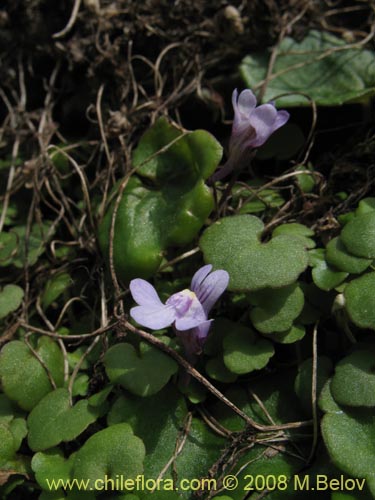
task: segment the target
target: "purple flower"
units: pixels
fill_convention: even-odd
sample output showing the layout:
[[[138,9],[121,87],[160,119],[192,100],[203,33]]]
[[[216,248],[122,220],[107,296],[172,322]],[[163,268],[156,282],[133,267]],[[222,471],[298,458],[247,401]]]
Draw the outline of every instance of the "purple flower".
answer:
[[[235,168],[242,168],[250,159],[254,149],[262,145],[267,141],[271,134],[286,123],[289,118],[289,114],[286,110],[277,111],[273,102],[261,105],[256,108],[256,97],[250,89],[244,89],[239,96],[236,88],[232,95],[232,101],[234,112],[234,117],[229,145],[229,151],[228,160],[222,169],[213,176],[213,180],[219,180],[223,178]]]
[[[200,353],[207,336],[212,320],[208,320],[208,315],[213,306],[228,286],[229,276],[225,270],[218,270],[211,273],[212,265],[205,265],[194,274],[191,284],[191,289],[186,289],[174,294],[163,304],[153,286],[143,279],[135,279],[130,282],[130,290],[133,298],[138,305],[130,310],[131,317],[138,323],[143,326],[156,330],[173,325],[184,346],[186,353],[190,358]]]

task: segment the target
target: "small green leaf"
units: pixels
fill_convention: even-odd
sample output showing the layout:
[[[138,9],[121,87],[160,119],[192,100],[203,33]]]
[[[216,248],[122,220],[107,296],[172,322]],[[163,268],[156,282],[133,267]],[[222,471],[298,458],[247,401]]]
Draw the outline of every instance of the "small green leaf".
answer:
[[[229,289],[235,291],[252,291],[267,287],[278,288],[293,283],[307,266],[307,255],[304,245],[299,237],[284,235],[277,236],[267,243],[261,243],[260,239],[264,225],[261,220],[251,215],[240,215],[221,219],[208,228],[203,234],[200,241],[200,245],[207,263],[212,263],[215,268],[227,270],[230,276]]]
[[[266,336],[271,339],[275,342],[283,344],[290,344],[296,342],[300,340],[304,337],[306,332],[304,326],[296,324],[289,329],[284,332],[275,332]]]
[[[199,178],[207,179],[214,171],[220,162],[222,155],[222,147],[211,134],[204,130],[199,130],[184,133],[179,129],[169,123],[165,118],[160,118],[142,137],[133,154],[133,164],[137,169],[137,173],[159,183],[174,182],[179,178],[187,179],[191,177],[195,181]]]
[[[145,448],[141,439],[134,435],[131,427],[126,423],[120,423],[111,426],[92,435],[76,453],[73,466],[72,477],[79,479],[90,479],[93,483],[96,479],[106,477],[115,479],[116,475],[121,475],[126,478],[134,478],[143,472],[143,461],[145,457]]]
[[[271,342],[260,337],[248,327],[226,320],[224,324],[222,320],[222,327],[226,326],[227,332],[223,340],[224,362],[225,366],[232,372],[239,375],[249,373],[255,370],[259,370],[265,367],[270,359],[274,354],[274,348]]]
[[[350,101],[367,98],[375,93],[375,57],[372,50],[366,50],[361,47],[345,49],[345,41],[329,33],[311,30],[303,41],[297,42],[289,37],[284,38],[277,50],[277,55],[263,100],[265,102],[272,100],[279,94],[292,93],[277,99],[278,106],[310,106],[310,101],[300,93],[306,94],[319,105],[335,106]],[[244,58],[240,68],[241,74],[248,88],[253,88],[266,78],[269,65],[269,52],[265,53],[250,55]]]
[[[337,268],[338,270],[354,274],[359,274],[368,268],[371,263],[371,259],[367,259],[355,256],[349,253],[339,237],[335,237],[328,244],[326,248],[326,257],[328,264],[329,264]]]
[[[46,309],[72,284],[72,279],[68,273],[62,273],[52,277],[47,283],[41,298],[42,304],[43,309]]]
[[[340,237],[348,252],[356,256],[368,259],[375,259],[375,210],[371,210],[371,211],[355,217],[346,224],[341,233]]]
[[[57,481],[59,480],[66,481],[70,480],[72,467],[74,459],[74,454],[67,460],[65,459],[61,450],[57,448],[54,448],[46,451],[35,453],[32,459],[31,464],[32,470],[34,471],[36,480],[40,487],[45,491],[51,491],[51,484],[53,480]]]
[[[252,378],[248,386],[244,385],[242,387],[238,384],[233,384],[223,394],[239,408],[260,424],[270,425],[269,415],[274,423],[280,423],[297,421],[305,419],[305,415],[303,415],[299,401],[294,391],[293,386],[295,375],[295,370],[279,370],[270,375],[264,372]],[[245,422],[226,406],[221,402],[214,402],[212,409],[213,416],[225,427],[232,431],[236,431],[243,430],[246,426]],[[253,392],[258,398],[257,400],[252,395]],[[261,401],[261,405],[256,401]]]
[[[245,201],[238,211],[239,214],[254,214],[262,212],[266,210],[279,207],[285,203],[285,200],[278,191],[275,191],[271,189],[265,189],[257,192],[256,196],[246,196],[250,198],[249,201]],[[250,191],[246,191],[246,193],[251,193]]]
[[[250,315],[253,324],[259,332],[266,333],[283,332],[292,327],[293,322],[299,315],[303,309],[304,301],[304,295],[297,282],[285,287],[277,289],[265,289],[251,294],[250,299],[252,303],[255,307],[251,310]]]
[[[89,388],[89,380],[90,382],[88,375],[84,373],[81,373],[77,375],[77,376],[74,380],[73,386],[72,389],[72,397],[79,396],[86,396]]]
[[[107,374],[111,382],[119,384],[134,394],[141,396],[149,396],[154,394],[161,390],[167,383],[172,375],[177,372],[177,365],[175,361],[159,350],[142,341],[139,346],[139,354],[131,344],[125,343],[114,345],[106,352],[104,359],[104,363]]]
[[[19,410],[15,404],[9,399],[7,398],[5,394],[0,393],[0,422],[3,423],[8,423],[12,421],[14,417],[16,417],[23,416],[23,412]]]
[[[278,236],[283,234],[296,236],[302,238],[305,245],[305,248],[310,249],[315,247],[315,242],[312,238],[314,235],[314,231],[302,224],[296,223],[286,223],[278,226],[272,233],[273,237]]]
[[[311,174],[307,173],[302,173],[295,177],[299,186],[303,193],[311,193],[315,187],[316,185],[316,180],[313,174],[314,170],[312,166],[310,164],[306,166],[304,165],[298,165],[295,169],[296,172],[304,171],[309,170],[307,171],[311,171]]]
[[[69,173],[70,169],[69,163],[70,163],[68,156],[64,152],[64,147],[67,147],[63,142],[57,146],[50,146],[48,149],[49,156],[54,165],[60,174],[65,174]]]
[[[328,265],[325,258],[325,249],[314,249],[309,251],[309,256],[310,264],[313,268],[312,273],[312,277],[315,284],[320,289],[325,291],[329,291],[335,288],[339,285],[345,280],[348,275],[348,273],[336,270],[336,269]]]
[[[375,407],[375,375],[374,350],[357,350],[340,361],[335,368],[335,373],[332,379],[331,386],[331,391],[334,398],[339,404],[356,407],[354,406]]]
[[[375,197],[369,197],[362,199],[359,203],[357,208],[355,211],[355,216],[364,215],[362,214],[368,213],[375,210]]]
[[[26,344],[20,341],[12,341],[5,345],[1,351],[0,356],[0,373],[2,389],[7,396],[12,400],[17,402],[20,407],[26,410],[30,410],[47,394],[53,389],[45,369]],[[38,355],[43,361],[49,370],[57,386],[63,386],[64,362],[63,356],[59,347],[54,341],[47,337],[41,337],[38,341],[36,351]]]
[[[362,328],[370,328],[375,330],[375,272],[371,272],[352,281],[348,284],[344,291],[345,302],[346,308],[351,319],[356,325]]]
[[[13,284],[9,284],[4,287],[0,292],[0,319],[4,318],[10,313],[16,310],[21,304],[23,299],[24,293],[23,289],[18,286]]]
[[[12,229],[12,232],[16,233],[18,240],[18,251],[16,256],[12,260],[12,264],[18,268],[22,269],[27,261],[28,265],[31,266],[37,262],[39,256],[43,254],[45,250],[45,246],[51,236],[53,235],[54,231],[51,223],[47,222],[40,224],[34,224],[31,228],[31,230],[27,240],[27,259],[26,256],[26,247],[25,243],[26,233],[26,226],[17,226]]]
[[[15,442],[14,437],[8,425],[2,424],[0,422],[0,466],[7,461],[13,458],[17,450],[17,447]]]
[[[12,232],[0,232],[0,266],[6,266],[10,265],[13,256],[15,256],[17,252],[18,240],[16,234]]]
[[[27,430],[26,423],[25,419],[21,418],[13,418],[8,422],[3,421],[5,420],[0,421],[0,469],[10,460],[14,459],[16,453],[19,449],[22,441],[27,434]]]
[[[18,207],[15,203],[11,201],[7,207],[4,223],[5,226],[12,225],[14,225],[14,222],[18,215]],[[2,215],[4,203],[0,201],[0,216]],[[1,164],[1,159],[0,162]]]
[[[32,410],[28,418],[28,426],[29,430],[28,441],[30,448],[34,451],[41,451],[55,446],[62,442],[67,442],[73,440],[79,435],[92,423],[97,419],[98,413],[94,407],[90,407],[87,400],[81,400],[73,406],[70,405],[70,398],[68,390],[64,388],[60,388],[46,395]]]
[[[208,360],[205,366],[205,370],[209,377],[220,382],[228,383],[233,382],[237,379],[237,375],[228,369],[225,365],[222,356],[216,358],[212,358]]]

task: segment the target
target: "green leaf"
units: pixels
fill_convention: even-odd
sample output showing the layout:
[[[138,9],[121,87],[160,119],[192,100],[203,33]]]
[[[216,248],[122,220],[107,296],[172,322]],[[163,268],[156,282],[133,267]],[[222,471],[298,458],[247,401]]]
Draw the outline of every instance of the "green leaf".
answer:
[[[183,394],[192,404],[196,405],[205,401],[207,397],[208,393],[206,387],[193,378],[189,378],[186,374],[182,373],[184,374],[178,379],[178,388],[181,394]],[[233,373],[231,376],[237,378]],[[227,373],[231,373],[228,370]],[[185,384],[188,382],[188,385]]]
[[[281,195],[279,192],[271,189],[265,189],[257,192],[256,196],[249,196],[250,200],[243,203],[238,212],[240,214],[253,214],[262,212],[266,210],[279,207],[285,203],[285,199]],[[251,193],[251,191],[246,191],[246,193]]]
[[[116,400],[108,417],[109,425],[120,422],[127,422],[134,429],[134,433],[143,440],[147,452],[144,462],[144,472],[145,478],[157,478],[168,463],[170,465],[163,473],[163,479],[171,479],[176,477],[190,479],[204,476],[209,468],[219,456],[225,440],[213,433],[208,426],[199,420],[194,418],[190,421],[184,400],[176,389],[172,386],[167,386],[156,395],[148,398],[141,398],[130,395],[126,397],[121,396]],[[180,491],[155,491],[155,498],[162,500],[190,499],[191,491],[184,492]],[[145,490],[136,492],[140,499],[148,499],[151,493]],[[184,434],[183,444],[175,459],[171,460],[176,452],[176,448],[181,442],[181,430]]]
[[[45,246],[49,239],[53,235],[54,231],[51,222],[45,222],[41,224],[34,224],[31,228],[31,230],[27,240],[27,259],[26,256],[26,247],[25,243],[26,235],[26,226],[17,226],[12,229],[12,232],[16,233],[18,240],[18,251],[16,256],[12,260],[12,264],[18,268],[22,269],[25,265],[25,261],[30,266],[34,265],[37,261],[39,256],[43,254],[45,250]]]
[[[65,459],[61,450],[57,448],[54,448],[47,451],[35,453],[32,459],[31,464],[32,470],[34,471],[36,480],[41,488],[46,491],[51,491],[51,487],[49,486],[53,480],[57,481],[60,479],[66,481],[70,480],[71,472],[74,459],[74,454],[67,460]]]
[[[306,332],[304,326],[296,324],[289,329],[284,332],[274,332],[266,336],[275,342],[283,344],[290,344],[296,342],[300,340],[304,337]]]
[[[271,375],[262,373],[257,377],[252,378],[251,382],[248,387],[242,387],[238,385],[232,385],[229,389],[224,392],[225,396],[248,415],[260,424],[269,425],[270,423],[269,414],[274,423],[281,423],[304,420],[306,416],[302,413],[299,400],[295,394],[293,386],[296,373],[295,370],[279,370]],[[225,427],[232,431],[236,431],[243,430],[246,426],[245,422],[224,404],[220,402],[215,402],[211,408],[213,416]],[[260,406],[251,394],[253,392],[264,405]]]
[[[72,389],[72,396],[74,397],[79,395],[82,396],[86,396],[88,392],[89,388],[89,383],[90,381],[88,375],[84,373],[81,373],[77,375],[77,376],[74,380],[73,386]]]
[[[137,277],[148,278],[156,272],[162,261],[164,251],[171,246],[186,245],[192,241],[204,223],[214,206],[213,197],[211,191],[204,183],[202,179],[198,180],[193,186],[182,182],[178,184],[164,186],[159,190],[151,189],[144,187],[139,179],[132,177],[128,183],[121,198],[115,224],[114,241],[114,263],[117,275],[124,281]],[[99,229],[99,240],[102,251],[108,258],[110,229],[113,211],[113,204],[108,211]]]
[[[355,211],[355,216],[364,215],[362,214],[368,213],[375,210],[375,197],[369,197],[362,199],[359,203],[357,208]]]
[[[312,238],[314,235],[314,231],[302,224],[296,223],[286,223],[282,224],[275,228],[272,234],[274,238],[275,237],[283,234],[288,235],[293,235],[301,238],[305,244],[305,248],[311,249],[315,247],[315,242]]]
[[[304,295],[298,283],[294,283],[285,287],[277,289],[264,289],[250,295],[251,303],[256,306],[251,310],[250,315],[252,321],[257,330],[263,333],[283,332],[291,328],[294,320],[299,316],[303,308],[304,302]]]
[[[133,434],[132,428],[127,423],[120,423],[111,426],[94,434],[85,443],[76,453],[73,466],[72,477],[79,479],[90,479],[93,483],[96,479],[106,477],[115,479],[116,475],[121,475],[126,478],[134,478],[143,472],[143,461],[145,457],[145,448],[141,439]]]
[[[375,210],[371,210],[371,211],[355,217],[346,224],[341,233],[340,237],[348,252],[356,256],[368,259],[375,259]]]
[[[205,369],[209,377],[220,382],[228,383],[233,382],[237,379],[237,375],[228,369],[225,365],[222,356],[210,359],[206,362]]]
[[[98,412],[96,408],[89,406],[88,400],[81,400],[71,407],[68,389],[60,388],[46,395],[32,410],[28,418],[28,426],[29,430],[28,441],[30,448],[34,451],[41,451],[55,446],[62,442],[72,441],[78,436],[92,423],[98,418]]]
[[[161,390],[167,383],[172,375],[177,371],[177,363],[164,353],[146,343],[142,342],[139,345],[139,354],[131,344],[125,343],[114,345],[106,352],[104,359],[104,363],[107,374],[111,382],[119,384],[134,394],[141,396],[149,396],[154,394]]]
[[[326,248],[326,257],[328,264],[329,264],[337,268],[338,270],[354,274],[359,274],[368,268],[371,263],[371,259],[367,259],[355,256],[349,253],[339,237],[335,237],[328,244]]]
[[[313,268],[312,273],[312,277],[315,284],[320,289],[325,291],[329,291],[335,288],[339,285],[345,280],[349,273],[339,271],[332,267],[328,265],[325,256],[325,249],[314,249],[309,252],[309,256],[310,264]]]
[[[348,313],[352,321],[358,326],[362,328],[370,328],[375,330],[375,272],[371,272],[352,281],[347,285],[344,291],[345,305]]]
[[[15,233],[11,232],[0,232],[0,266],[7,266],[11,264],[12,258],[17,252],[18,239]]]
[[[0,354],[0,373],[2,389],[7,396],[25,410],[30,410],[47,394],[53,389],[45,369],[26,344],[20,341],[12,341],[5,345]],[[59,347],[54,341],[47,337],[41,337],[38,341],[36,351],[39,357],[43,360],[55,382],[58,387],[63,385],[64,369],[64,361],[63,356]]]
[[[334,398],[339,404],[356,407],[356,406],[375,407],[375,384],[374,361],[374,350],[362,350],[360,349],[347,356],[338,363],[335,368],[335,373],[332,379],[331,386],[331,391]]]
[[[346,49],[344,40],[325,32],[311,30],[303,41],[297,42],[289,37],[284,38],[278,49],[275,63],[263,100],[265,102],[272,100],[278,95],[290,92],[293,94],[281,97],[277,101],[278,106],[310,106],[309,100],[297,93],[305,93],[319,105],[335,106],[350,101],[367,98],[375,93],[375,57],[373,51],[363,49],[362,47]],[[266,78],[269,62],[269,54],[264,53],[246,56],[240,67],[241,75],[248,87],[253,88]]]
[[[18,286],[13,284],[9,284],[4,287],[0,292],[0,319],[4,318],[10,313],[16,310],[21,304],[23,299],[24,293],[23,289]]]
[[[133,154],[133,166],[137,167],[137,173],[159,183],[174,182],[181,177],[185,181],[190,178],[196,181],[200,178],[206,179],[214,172],[222,157],[222,147],[211,134],[204,130],[197,130],[193,132],[183,132],[171,124],[164,118],[160,118],[142,137]]]
[[[311,193],[316,185],[316,180],[313,174],[314,170],[311,164],[307,165],[298,165],[295,169],[296,172],[305,171],[311,171],[311,174],[307,173],[302,173],[296,176],[297,183],[304,194],[305,193]]]
[[[138,167],[137,172],[155,184],[151,187],[146,186],[139,178],[132,176],[123,191],[116,216],[113,246],[113,256],[115,269],[120,279],[127,281],[132,278],[148,278],[156,272],[162,261],[164,252],[171,246],[185,245],[191,242],[196,236],[214,207],[214,200],[211,190],[204,182],[213,172],[221,159],[222,149],[218,142],[211,135],[204,131],[193,132],[182,135],[180,130],[161,119],[143,136],[134,154],[134,165]],[[99,228],[99,243],[104,254],[108,259],[110,231],[115,200],[108,210]],[[178,138],[177,142],[170,146],[171,140]],[[119,186],[117,185],[113,193],[115,198]]]
[[[71,284],[73,283],[71,278],[68,273],[62,273],[52,277],[47,283],[41,297],[41,300],[43,309],[47,309],[64,291],[68,289]]]
[[[347,409],[341,408],[341,412],[330,412],[324,415],[321,426],[324,441],[333,462],[338,467],[351,476],[359,478],[366,478],[367,484],[374,481],[375,477],[375,473],[373,465],[375,460],[375,420],[372,409]]]
[[[274,348],[271,342],[258,336],[251,329],[237,323],[227,321],[221,325],[223,326],[226,324],[227,333],[223,340],[224,362],[225,366],[232,372],[239,375],[249,373],[255,370],[259,370],[265,367],[270,359],[274,354]]]
[[[8,422],[0,421],[0,469],[10,460],[14,459],[16,453],[19,449],[21,445],[22,440],[27,434],[27,430],[26,423],[25,419],[21,418],[14,418]]]
[[[325,291],[331,290],[335,288],[343,282],[348,275],[348,273],[338,271],[328,266],[326,262],[322,262],[322,264],[314,268],[312,272],[313,281],[319,288]]]
[[[176,459],[176,466],[177,476],[182,478],[193,479],[206,476],[209,469],[220,457],[226,441],[214,432],[201,420],[193,418],[188,432],[186,441],[183,450]],[[185,492],[180,494],[183,499],[190,500],[192,496],[191,492]],[[172,500],[176,500],[176,492],[171,492],[172,494],[168,497]],[[149,497],[143,493],[142,498],[148,499]],[[172,469],[169,476],[172,477]]]
[[[187,409],[184,399],[174,386],[168,385],[157,394],[148,398],[142,398],[130,395],[117,397],[108,415],[108,425],[123,423],[129,424],[136,435],[140,437],[144,443],[147,452],[144,462],[146,478],[157,478],[162,468],[173,455],[180,431],[187,415]]]
[[[23,412],[19,410],[15,404],[9,399],[7,398],[5,394],[0,393],[0,422],[3,423],[8,423],[12,421],[14,417],[16,417],[23,416]]]
[[[15,443],[14,437],[8,425],[2,424],[0,422],[0,466],[5,462],[13,457],[17,451],[17,447]]]
[[[14,224],[15,219],[17,219],[18,213],[19,212],[18,207],[15,203],[11,201],[7,207],[4,223],[5,226],[12,225]],[[4,203],[0,201],[0,215],[1,217],[3,211]],[[0,162],[1,164],[1,159]]]
[[[333,397],[331,390],[331,383],[332,379],[328,379],[322,389],[318,400],[319,408],[326,413],[341,413],[341,408],[336,402]]]
[[[200,244],[206,262],[213,264],[214,268],[227,270],[230,276],[229,289],[235,291],[252,291],[267,287],[278,288],[293,283],[307,266],[307,255],[304,245],[299,237],[284,235],[277,236],[267,243],[261,243],[260,239],[264,225],[261,220],[251,215],[240,215],[221,219],[208,228],[201,237]]]

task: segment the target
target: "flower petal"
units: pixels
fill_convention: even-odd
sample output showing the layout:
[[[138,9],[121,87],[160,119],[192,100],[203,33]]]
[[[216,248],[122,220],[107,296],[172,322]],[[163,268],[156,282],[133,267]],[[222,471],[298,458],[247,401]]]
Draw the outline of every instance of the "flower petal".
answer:
[[[193,276],[191,283],[191,289],[193,292],[197,292],[196,291],[202,282],[211,271],[212,269],[212,265],[208,264],[200,268]]]
[[[254,110],[251,116],[251,121],[252,125],[256,130],[256,137],[251,140],[251,147],[258,147],[266,142],[266,141],[273,132],[276,129],[274,128],[277,117],[277,111],[275,107],[271,104],[265,104],[260,106]]]
[[[232,128],[232,134],[237,136],[246,132],[249,128],[252,129],[251,125],[250,116],[254,110],[256,105],[256,97],[250,89],[243,90],[238,97],[237,89],[234,89],[232,96],[232,103],[234,111],[234,116]]]
[[[145,327],[156,330],[170,326],[176,318],[176,313],[174,309],[168,306],[161,304],[161,306],[136,306],[130,310],[130,316],[139,324]]]
[[[290,114],[285,110],[282,110],[277,112],[277,115],[274,126],[274,130],[276,130],[284,125],[289,119],[290,118]]]
[[[163,305],[154,287],[146,281],[142,279],[133,279],[130,283],[129,287],[133,298],[138,305],[143,306],[159,306]]]
[[[207,276],[195,292],[200,303],[201,303],[207,316],[215,303],[219,298],[228,286],[229,280],[229,274],[224,270],[217,270]]]
[[[207,320],[207,316],[204,310],[202,305],[195,295],[192,300],[188,310],[182,315],[176,318],[175,325],[176,329],[182,331],[190,329],[195,327],[201,324]]]
[[[237,105],[237,107],[240,113],[244,114],[248,117],[252,110],[256,107],[256,103],[257,101],[255,96],[253,92],[249,89],[244,89],[240,94],[238,98]],[[232,96],[232,104],[233,102],[233,94]]]

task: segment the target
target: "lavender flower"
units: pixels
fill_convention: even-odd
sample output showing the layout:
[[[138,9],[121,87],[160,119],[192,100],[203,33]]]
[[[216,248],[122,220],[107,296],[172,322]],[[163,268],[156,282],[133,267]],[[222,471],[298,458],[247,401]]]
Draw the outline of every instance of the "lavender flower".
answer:
[[[256,108],[256,97],[250,89],[244,89],[239,96],[236,88],[232,95],[232,101],[234,112],[234,117],[231,135],[229,145],[229,151],[228,160],[221,170],[220,170],[213,176],[213,180],[219,180],[226,176],[235,168],[242,168],[250,159],[254,149],[262,145],[267,141],[271,134],[286,123],[289,118],[289,114],[286,110],[277,111],[273,102],[261,105]]]
[[[155,330],[167,327],[173,324],[177,334],[181,340],[189,359],[200,353],[207,336],[212,320],[208,320],[208,315],[213,306],[228,286],[229,276],[225,270],[218,270],[211,273],[212,265],[205,265],[194,274],[191,284],[191,289],[186,289],[174,294],[163,304],[153,286],[143,279],[135,279],[130,282],[130,290],[133,298],[138,305],[130,310],[131,317],[141,325]]]

